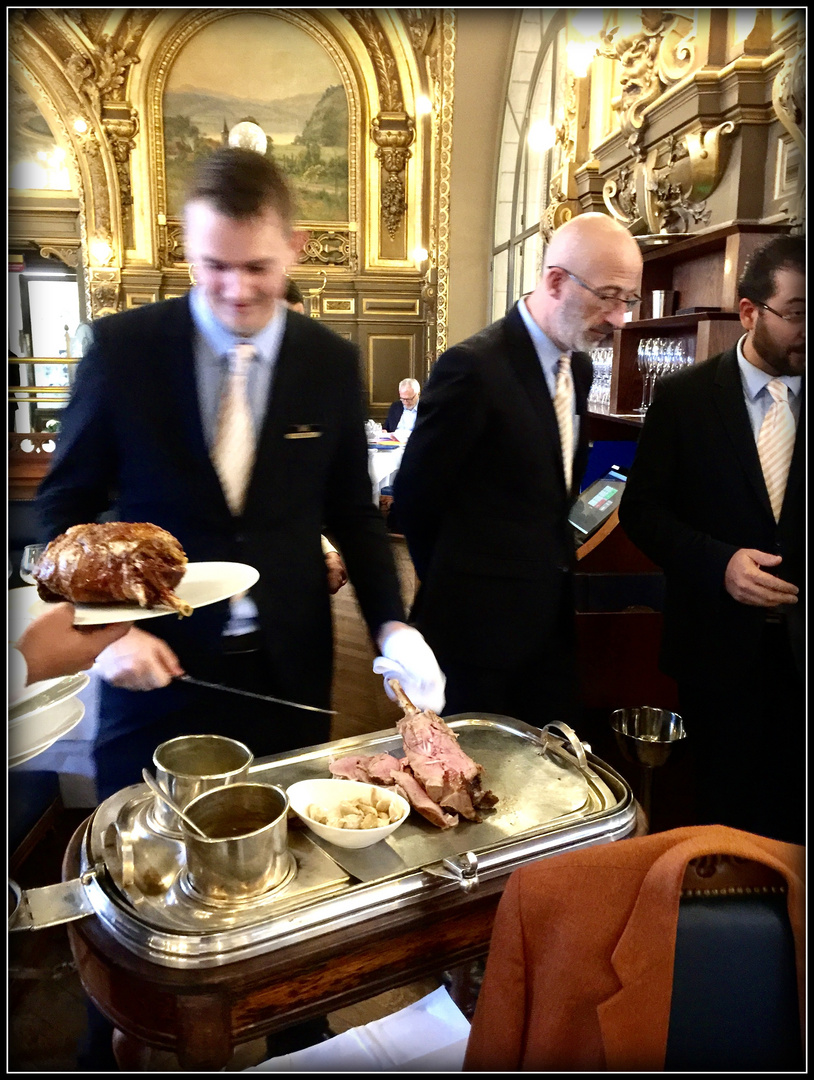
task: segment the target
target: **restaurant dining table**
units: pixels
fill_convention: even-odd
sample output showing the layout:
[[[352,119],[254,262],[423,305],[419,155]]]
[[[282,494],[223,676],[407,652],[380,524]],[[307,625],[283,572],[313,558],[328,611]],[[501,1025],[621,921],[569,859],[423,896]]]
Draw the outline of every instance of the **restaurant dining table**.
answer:
[[[216,1071],[227,1067],[236,1047],[426,977],[453,973],[451,994],[467,995],[465,980],[454,977],[486,954],[499,901],[512,868],[569,846],[608,842],[647,831],[639,807],[623,779],[569,735],[583,765],[576,767],[564,744],[518,721],[486,714],[478,719],[448,718],[464,745],[477,752],[491,783],[504,794],[487,821],[439,831],[419,818],[372,848],[342,852],[317,840],[295,820],[289,821],[289,842],[297,867],[288,900],[265,922],[243,925],[241,912],[185,904],[183,892],[160,881],[161,860],[149,858],[143,874],[131,849],[127,882],[121,838],[138,836],[141,808],[153,798],[145,785],[134,785],[103,803],[72,837],[63,860],[63,885],[82,879],[88,916],[66,922],[70,944],[84,991],[114,1026],[113,1048],[122,1069],[149,1058],[148,1048],[174,1052],[183,1070]],[[332,756],[357,751],[392,752],[400,737],[389,730],[257,761],[252,767],[256,781],[286,785],[306,775],[325,775]],[[562,768],[579,784],[587,783],[588,800],[580,811],[565,814],[561,830],[542,823],[541,787],[548,785],[554,799],[562,798]],[[552,769],[558,784],[534,782]],[[509,791],[508,774],[515,776],[519,791]],[[270,897],[268,912],[281,901]]]
[[[373,490],[373,501],[377,506],[383,488],[392,485],[401,463],[405,445],[394,441],[375,445],[368,444],[368,468]]]

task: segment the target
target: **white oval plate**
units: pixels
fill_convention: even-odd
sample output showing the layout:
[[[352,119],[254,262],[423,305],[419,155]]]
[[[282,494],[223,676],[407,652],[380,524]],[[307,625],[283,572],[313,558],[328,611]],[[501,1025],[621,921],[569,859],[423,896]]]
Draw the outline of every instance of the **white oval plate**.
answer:
[[[61,702],[33,717],[31,725],[19,724],[9,729],[8,742],[8,766],[13,767],[31,759],[45,750],[75,727],[83,718],[85,711],[84,703],[74,697]]]
[[[50,680],[42,680],[25,687],[10,701],[8,719],[10,725],[18,722],[29,715],[43,711],[80,692],[89,684],[90,676],[85,671],[77,674]]]
[[[195,609],[238,595],[252,587],[259,578],[259,572],[253,567],[240,562],[188,562],[185,575],[174,593]],[[128,603],[94,604],[77,604],[74,625],[79,626],[103,625],[118,622],[138,621],[177,613],[171,606],[157,605],[152,608],[141,608],[136,602]],[[30,618],[49,608],[49,604],[36,597],[36,587],[32,587],[35,595],[36,604]],[[12,592],[23,592],[27,590],[12,590]]]

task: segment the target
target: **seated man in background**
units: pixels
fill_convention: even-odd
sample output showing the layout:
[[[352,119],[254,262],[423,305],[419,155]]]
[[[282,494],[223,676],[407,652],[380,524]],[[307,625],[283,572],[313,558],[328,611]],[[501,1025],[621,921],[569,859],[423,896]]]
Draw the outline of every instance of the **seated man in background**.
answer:
[[[399,382],[399,400],[394,402],[390,407],[384,426],[385,431],[393,432],[406,439],[413,430],[420,393],[420,385],[417,380],[408,378]]]

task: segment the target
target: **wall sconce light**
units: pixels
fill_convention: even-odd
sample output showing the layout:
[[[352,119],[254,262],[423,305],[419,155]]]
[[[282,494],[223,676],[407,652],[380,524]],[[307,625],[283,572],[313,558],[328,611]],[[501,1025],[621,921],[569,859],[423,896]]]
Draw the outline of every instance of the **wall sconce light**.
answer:
[[[417,115],[425,115],[430,114],[433,110],[433,104],[430,98],[426,95],[419,95],[416,99],[415,105]]]
[[[74,131],[78,134],[82,134],[86,133],[88,129],[88,125],[86,121],[82,118],[78,118],[73,122],[73,127]]]
[[[599,49],[599,43],[590,39],[585,41],[568,41],[566,45],[566,64],[569,71],[575,78],[583,78],[587,76],[589,68]]]
[[[527,142],[530,149],[537,152],[545,152],[553,148],[556,142],[556,130],[553,125],[545,121],[536,121],[530,126],[527,137]]]
[[[424,247],[416,247],[411,253],[411,258],[412,258],[417,270],[422,271],[424,268],[424,264],[429,260],[429,252]]]
[[[261,127],[255,123],[248,121],[243,121],[233,126],[230,130],[228,136],[228,146],[252,150],[264,156],[268,145],[267,136]]]
[[[583,9],[569,13],[567,28],[566,65],[570,73],[576,78],[583,78],[587,76],[590,65],[600,49],[600,36],[606,17],[605,13],[596,9]]]
[[[110,243],[103,239],[98,239],[91,242],[89,246],[90,253],[93,260],[97,265],[106,266],[113,257],[114,251]]]

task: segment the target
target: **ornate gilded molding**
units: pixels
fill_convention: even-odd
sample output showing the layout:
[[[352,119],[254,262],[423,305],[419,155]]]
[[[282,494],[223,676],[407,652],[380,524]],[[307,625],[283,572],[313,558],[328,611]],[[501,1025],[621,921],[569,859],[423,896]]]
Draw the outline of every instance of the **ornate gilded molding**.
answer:
[[[452,120],[454,97],[454,61],[456,38],[455,13],[453,9],[443,9],[439,47],[437,104],[438,120],[438,179],[436,217],[431,233],[431,241],[436,253],[436,322],[426,350],[428,364],[432,363],[446,348],[448,317],[449,283],[449,264],[450,190],[452,143]]]
[[[405,112],[404,97],[395,56],[375,11],[363,9],[341,9],[340,13],[347,19],[363,41],[374,69],[380,105],[380,112],[371,122],[370,134],[377,147],[375,157],[380,162],[382,171],[381,190],[381,215],[382,221],[392,240],[401,225],[406,207],[404,174],[407,162],[412,155],[408,148],[415,140],[415,120]],[[420,37],[419,18],[414,16],[413,25]],[[411,34],[411,40],[416,41],[415,34]]]
[[[116,162],[119,176],[122,202],[129,205],[132,201],[128,164],[130,153],[136,147],[135,138],[139,130],[139,119],[136,110],[126,105],[124,115],[103,118],[102,122]]]
[[[341,267],[345,269],[349,268],[351,264],[351,235],[350,230],[311,230],[298,261],[300,265],[328,265]]]
[[[569,71],[566,76],[566,85],[561,122],[557,125],[555,135],[555,147],[559,147],[561,167],[553,176],[549,186],[549,202],[541,216],[540,229],[546,240],[550,239],[554,230],[580,212],[576,174],[578,166],[577,160],[583,150],[584,134],[587,128],[588,118],[586,105],[589,100],[588,82],[587,78],[578,79]]]
[[[121,273],[118,268],[102,269],[92,268],[89,272],[89,284],[91,304],[91,318],[97,318],[118,311],[121,288]]]
[[[404,112],[396,113],[381,113],[371,122],[371,136],[378,147],[375,156],[380,161],[383,175],[381,187],[381,205],[382,219],[392,239],[395,235],[402,221],[406,207],[404,175],[407,163],[412,154],[409,148],[415,138],[415,120]]]
[[[717,187],[725,170],[728,158],[725,138],[734,134],[737,125],[730,120],[704,132],[690,132],[678,137],[672,135],[649,150],[644,161],[635,161],[632,166],[624,166],[617,177],[605,181],[603,198],[608,211],[635,234],[687,233],[693,224],[705,224],[711,219],[705,201]]]
[[[805,220],[805,191],[806,187],[805,170],[806,157],[805,114],[806,90],[806,54],[804,38],[784,48],[784,62],[772,85],[772,104],[778,119],[791,138],[799,153],[799,168],[795,196],[790,207],[791,219],[794,224],[803,224]]]
[[[80,245],[67,246],[46,244],[39,247],[39,252],[41,256],[48,258],[54,257],[58,259],[71,269],[75,269],[79,266],[80,258]]]
[[[80,97],[85,97],[95,113],[100,115],[104,104],[124,101],[125,87],[128,69],[140,61],[138,56],[129,51],[132,45],[122,49],[110,41],[107,37],[103,37],[93,52],[74,51],[65,59],[64,66],[65,75]]]
[[[643,141],[645,126],[644,112],[669,86],[677,82],[692,70],[695,58],[694,29],[693,19],[683,14],[655,9],[641,9],[642,31],[613,41],[619,27],[600,32],[601,46],[598,54],[619,61],[623,69],[620,77],[621,95],[612,102],[612,107],[619,115],[620,128],[629,147],[640,160],[644,158]]]
[[[346,269],[355,269],[353,262],[353,232],[349,229],[316,228],[310,230],[297,265],[330,266]],[[165,256],[165,266],[173,268],[186,263],[182,222],[172,220],[162,228],[163,234],[162,245]]]
[[[404,108],[403,94],[399,77],[397,64],[388,40],[383,30],[375,11],[363,9],[340,9],[339,13],[346,18],[362,39],[374,68],[381,108],[383,112],[403,112]]]

